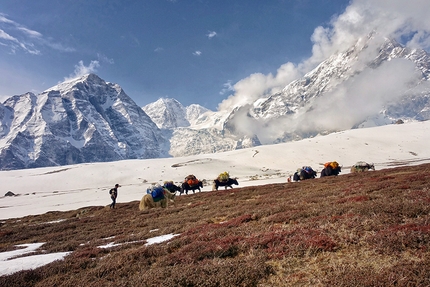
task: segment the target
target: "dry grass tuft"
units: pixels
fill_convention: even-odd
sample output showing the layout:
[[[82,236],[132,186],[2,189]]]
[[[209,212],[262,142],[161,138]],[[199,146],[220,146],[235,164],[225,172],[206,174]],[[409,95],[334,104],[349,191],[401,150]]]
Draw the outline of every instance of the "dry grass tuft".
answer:
[[[64,212],[51,212],[41,215],[2,221],[0,233],[0,251],[14,250],[19,243],[46,242],[40,252],[72,252],[64,259],[38,268],[0,277],[0,286],[256,286],[430,286],[430,163],[421,166],[404,167],[311,180],[296,183],[274,184],[201,193],[176,198],[176,204],[165,209],[154,209],[143,212],[138,211],[138,201],[118,205],[116,211],[100,207],[90,207]],[[167,242],[145,246],[146,239],[167,234],[179,234]],[[113,247],[99,248],[109,243],[115,243]]]

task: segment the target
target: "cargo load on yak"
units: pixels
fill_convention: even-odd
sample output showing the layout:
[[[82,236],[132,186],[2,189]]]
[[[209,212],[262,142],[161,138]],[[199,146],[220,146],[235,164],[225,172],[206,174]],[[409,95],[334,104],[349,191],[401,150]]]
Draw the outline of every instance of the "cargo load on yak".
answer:
[[[230,177],[228,172],[224,172],[222,173],[218,176],[218,180],[221,182],[227,182],[229,180],[229,176]]]
[[[303,167],[297,169],[296,172],[297,175],[300,175],[302,171],[306,171],[305,172],[309,173],[313,172],[313,169],[311,167],[307,166],[303,166]]]
[[[164,192],[165,192],[163,187],[159,185],[153,185],[147,189],[147,193],[151,195],[155,203],[156,202],[157,202],[164,198]]]
[[[358,161],[356,164],[351,167],[351,173],[358,172],[368,171],[371,170],[375,170],[375,167],[373,163],[370,164],[364,161]]]
[[[302,169],[309,174],[311,174],[315,171],[309,166],[303,166]]]
[[[335,169],[339,167],[339,164],[335,161],[331,161],[333,162],[328,162],[324,164],[324,166],[326,169],[329,165],[332,169]]]
[[[192,173],[191,175],[189,175],[185,178],[185,182],[188,183],[189,186],[193,186],[198,185],[199,181]]]
[[[163,186],[164,187],[168,189],[169,190],[171,190],[174,184],[174,182],[172,181],[164,181]]]
[[[367,167],[369,164],[367,162],[363,161],[359,161],[353,166],[358,168]]]
[[[293,181],[296,181],[308,179],[315,178],[317,173],[309,166],[303,166],[302,168],[298,168],[296,172],[294,173],[293,177]]]

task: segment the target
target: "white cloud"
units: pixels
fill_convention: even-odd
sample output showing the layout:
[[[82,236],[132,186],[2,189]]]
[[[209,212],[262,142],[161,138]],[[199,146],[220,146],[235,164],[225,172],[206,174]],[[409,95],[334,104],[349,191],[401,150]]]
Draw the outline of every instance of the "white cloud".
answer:
[[[430,0],[410,0],[406,6],[403,0],[353,0],[343,13],[333,18],[327,27],[316,27],[311,37],[313,44],[311,57],[297,64],[289,63],[284,64],[273,74],[254,73],[232,85],[234,93],[219,105],[217,109],[229,111],[238,106],[250,104],[257,100],[279,91],[294,80],[299,79],[333,54],[345,51],[356,43],[363,44],[364,40],[372,33],[373,37],[365,52],[361,53],[357,65],[365,67],[367,62],[375,57],[381,44],[388,38],[392,38],[410,47],[430,49],[430,18],[427,13],[430,9]],[[346,82],[322,100],[317,100],[312,103],[312,112],[307,112],[295,118],[287,117],[282,122],[282,127],[263,121],[257,122],[244,114],[237,116],[237,128],[254,132],[259,136],[261,141],[272,140],[279,136],[279,132],[299,127],[303,130],[311,130],[317,127],[329,129],[350,128],[358,119],[379,111],[384,104],[397,98],[408,89],[408,85],[415,80],[414,67],[409,61],[391,61],[393,62],[382,66],[375,70],[366,69],[361,74]],[[342,120],[331,115],[343,114]]]
[[[364,37],[373,31],[375,31],[376,40],[381,41],[386,37],[393,38],[399,41],[406,35],[415,34],[420,36],[412,39],[415,46],[425,49],[429,48],[430,19],[427,14],[430,8],[430,1],[422,0],[411,0],[406,6],[403,0],[381,0],[377,1],[367,0],[354,0],[346,9],[344,13],[332,19],[330,27],[317,27],[314,32],[311,38],[314,44],[312,57],[307,61],[311,66],[320,62],[337,51],[344,50],[354,44],[360,37]],[[408,46],[409,42],[404,43]]]
[[[94,73],[96,72],[98,67],[100,66],[99,61],[94,60],[90,62],[91,63],[87,66],[85,66],[82,60],[76,65],[75,64],[75,69],[73,73],[67,77],[64,78],[64,81],[66,81],[77,78],[90,73]]]
[[[275,75],[255,73],[233,85],[235,92],[233,96],[221,103],[219,109],[228,108],[236,103],[249,103],[271,91],[285,87],[290,81],[300,77],[333,54],[351,47],[357,40],[376,30],[374,45],[378,45],[387,37],[392,37],[399,40],[406,35],[414,34],[405,44],[411,46],[426,49],[430,48],[430,18],[427,13],[430,9],[430,0],[411,0],[406,6],[403,0],[382,0],[378,1],[368,0],[354,0],[341,15],[332,19],[329,27],[317,27],[311,37],[313,44],[311,57],[303,62],[296,65],[289,63],[282,65]]]
[[[45,38],[43,36],[40,32],[30,29],[12,20],[8,19],[5,15],[0,13],[0,39],[6,40],[6,43],[2,43],[11,49],[11,53],[15,54],[19,50],[24,50],[24,51],[34,55],[38,55],[41,54],[40,49],[35,47],[47,46],[51,48],[57,50],[65,52],[71,52],[75,50],[70,47],[66,47],[59,43],[54,43],[51,39]]]
[[[35,54],[36,55],[40,54],[40,50],[34,49],[34,45],[30,43],[31,44],[24,44],[26,43],[20,41],[16,38],[10,35],[4,31],[5,30],[0,29],[0,39],[6,40],[10,44],[1,44],[4,46],[9,46],[11,50],[12,53],[15,54],[16,50],[20,48],[21,48],[31,54]]]
[[[222,95],[223,95],[229,92],[234,91],[234,87],[232,86],[231,81],[227,81],[227,82],[223,84],[223,87],[225,87],[221,90],[219,94]]]
[[[114,64],[114,60],[112,58],[108,58],[106,55],[99,53],[97,53],[97,57],[100,62],[111,64]]]
[[[337,89],[332,92],[326,97],[317,99],[312,105],[313,110],[299,116],[294,122],[299,126],[300,130],[304,132],[320,130],[333,130],[331,129],[343,130],[352,128],[358,122],[378,113],[385,104],[398,100],[412,83],[417,84],[420,78],[415,69],[415,65],[410,61],[402,59],[394,59],[383,64],[376,69],[368,69],[345,82]]]
[[[293,63],[287,63],[279,67],[275,75],[270,74],[266,75],[259,73],[255,73],[233,85],[234,92],[236,93],[220,103],[218,109],[220,110],[229,109],[241,105],[249,104],[261,97],[279,91],[292,81],[298,78],[300,75],[297,68]]]
[[[198,56],[199,56],[203,53],[202,52],[197,50],[198,51],[193,52],[193,55]]]
[[[156,52],[160,52],[164,51],[164,48],[160,47],[158,47],[153,51]]]
[[[0,22],[5,23],[13,24],[14,23],[13,21],[8,19],[9,18],[6,18],[4,14],[0,13]]]
[[[210,39],[216,36],[218,34],[214,31],[208,31],[208,34],[206,36]]]
[[[5,30],[0,29],[0,38],[6,40],[11,41],[18,42],[18,40],[10,35],[4,31]]]
[[[42,37],[42,34],[36,31],[28,29],[24,27],[20,26],[18,26],[17,29],[23,32],[29,36],[31,37],[35,37],[37,38]]]

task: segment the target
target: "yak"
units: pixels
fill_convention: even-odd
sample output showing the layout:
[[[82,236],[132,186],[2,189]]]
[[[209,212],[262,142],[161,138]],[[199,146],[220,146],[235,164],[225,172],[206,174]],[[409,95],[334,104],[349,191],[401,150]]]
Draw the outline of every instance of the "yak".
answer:
[[[187,182],[183,182],[181,187],[180,194],[184,193],[185,192],[188,196],[188,191],[193,191],[194,194],[196,189],[197,190],[200,192],[201,192],[201,188],[203,188],[203,184],[202,181],[198,181],[198,183],[196,184],[191,185]]]
[[[221,181],[218,179],[216,179],[214,180],[212,189],[213,191],[218,190],[219,185],[220,186],[224,186],[226,190],[227,188],[228,187],[233,188],[232,186],[233,184],[238,185],[239,185],[237,178],[228,178],[228,180],[226,181]]]
[[[163,186],[164,188],[168,190],[172,193],[176,194],[177,191],[181,192],[181,187],[180,187],[176,185],[172,183],[174,182],[165,182]]]
[[[360,161],[351,167],[351,173],[358,172],[362,172],[371,170],[375,170],[374,164],[373,163],[371,164],[368,163],[363,161]]]
[[[294,181],[304,180],[308,179],[312,179],[316,177],[317,176],[317,172],[315,171],[310,167],[302,167],[304,168],[300,168],[294,173],[293,178]]]
[[[326,166],[321,172],[321,173],[320,177],[331,176],[337,176],[341,171],[341,166],[337,166],[336,168],[332,168],[331,166]]]
[[[175,193],[170,192],[166,189],[164,189],[164,198],[156,202],[154,200],[151,194],[145,194],[142,198],[139,204],[139,210],[141,211],[146,210],[151,208],[160,207],[165,208],[168,206],[168,202],[170,201],[174,204]]]

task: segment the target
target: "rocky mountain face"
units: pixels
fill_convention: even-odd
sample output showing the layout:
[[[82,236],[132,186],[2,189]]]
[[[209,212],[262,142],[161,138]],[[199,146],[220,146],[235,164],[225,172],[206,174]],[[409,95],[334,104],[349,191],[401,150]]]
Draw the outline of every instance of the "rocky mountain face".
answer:
[[[12,97],[5,101],[0,107],[0,168],[6,170],[94,162],[116,161],[125,159],[146,158],[153,158],[168,156],[168,142],[154,123],[134,101],[126,95],[119,85],[106,82],[92,73],[83,77],[57,85],[38,95],[30,93]]]
[[[161,129],[174,129],[180,127],[187,127],[191,125],[197,125],[199,121],[200,116],[205,113],[209,111],[209,110],[197,104],[193,104],[189,106],[185,107],[179,102],[175,99],[167,98],[161,98],[153,103],[147,105],[142,108],[145,112],[154,122]]]
[[[428,53],[422,50],[406,48],[392,40],[387,40],[381,45],[375,43],[371,34],[368,38],[361,39],[348,50],[336,53],[321,63],[302,78],[289,83],[282,91],[271,95],[263,95],[257,100],[246,105],[233,107],[229,110],[211,111],[195,104],[185,107],[175,99],[161,99],[142,108],[138,107],[117,84],[108,83],[93,74],[59,84],[38,95],[30,93],[12,97],[0,105],[0,169],[15,169],[139,158],[154,158],[170,156],[183,156],[205,153],[213,153],[295,140],[342,130],[389,124],[399,121],[430,120],[430,58]]]
[[[392,40],[387,40],[381,45],[374,42],[373,35],[369,35],[367,38],[361,39],[348,50],[334,54],[300,79],[292,82],[279,92],[259,99],[247,105],[235,107],[230,111],[208,111],[199,114],[197,120],[189,124],[177,125],[170,129],[170,154],[174,156],[184,156],[194,154],[219,152],[248,147],[290,141],[347,129],[369,127],[395,123],[399,120],[405,121],[424,120],[430,119],[430,56],[423,50],[409,49]],[[184,112],[178,113],[169,105],[156,102],[164,109],[183,117]],[[163,118],[167,120],[173,116]],[[147,113],[153,118],[152,113]]]
[[[142,108],[160,129],[173,129],[179,127],[185,127],[191,125],[187,118],[187,112],[185,107],[175,99],[168,99],[162,98],[157,101],[146,106]]]
[[[143,109],[164,133],[165,137],[170,139],[170,149],[169,153],[173,156],[183,156],[206,153],[213,153],[238,149],[260,145],[258,138],[254,136],[249,136],[245,135],[237,136],[227,127],[223,125],[225,121],[225,114],[211,111],[199,105],[195,104],[185,107],[174,99],[164,98],[145,106],[144,105]]]
[[[361,40],[348,50],[331,56],[302,78],[290,83],[280,92],[261,99],[248,106],[239,108],[237,113],[229,117],[225,124],[237,129],[246,122],[251,123],[260,127],[259,131],[253,131],[265,144],[289,141],[346,129],[375,126],[394,123],[400,118],[404,121],[423,120],[430,120],[430,91],[429,80],[430,56],[423,50],[409,49],[392,40],[386,40],[382,46],[374,47],[371,35],[369,38]],[[272,126],[272,132],[263,132]],[[247,119],[242,115],[247,114]],[[274,132],[275,127],[278,131]]]

